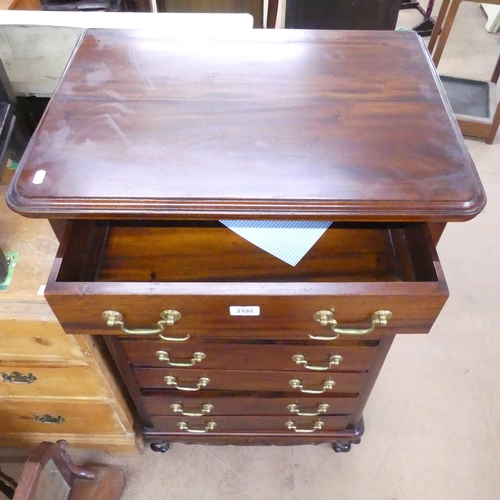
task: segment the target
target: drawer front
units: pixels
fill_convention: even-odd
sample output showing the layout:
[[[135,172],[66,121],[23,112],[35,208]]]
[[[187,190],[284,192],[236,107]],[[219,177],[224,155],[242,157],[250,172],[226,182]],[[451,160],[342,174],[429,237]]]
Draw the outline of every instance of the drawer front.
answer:
[[[84,355],[80,349],[76,340],[71,335],[66,335],[60,324],[55,321],[0,321],[0,351],[2,360],[20,359],[25,360],[43,360],[47,362],[74,360],[80,361],[84,359]]]
[[[71,334],[123,335],[123,330],[116,319],[113,327],[109,326],[103,316],[106,311],[117,312],[126,331],[133,337],[144,337],[144,332],[162,330],[161,335],[175,341],[213,339],[283,339],[290,340],[333,339],[339,336],[328,326],[323,326],[312,317],[320,311],[334,311],[333,318],[341,329],[355,329],[358,333],[370,329],[375,312],[388,310],[392,315],[386,326],[375,326],[374,330],[363,335],[364,339],[378,339],[383,333],[425,333],[429,331],[446,300],[447,294],[441,287],[433,283],[398,283],[357,285],[351,284],[332,286],[315,285],[312,289],[319,295],[299,295],[308,288],[297,284],[276,285],[273,291],[277,296],[266,295],[196,296],[197,286],[186,286],[186,295],[177,294],[178,286],[162,284],[151,286],[124,284],[80,284],[72,287],[68,284],[49,286],[47,298],[66,331]],[[259,316],[231,316],[230,311],[232,306],[247,306],[260,311]],[[163,311],[178,311],[181,318],[171,326],[165,326],[161,316]],[[223,291],[207,288],[206,293]],[[151,290],[161,291],[161,295],[151,294]],[[152,333],[151,338],[159,338],[159,333]],[[271,285],[261,287],[270,291]],[[128,289],[132,295],[123,295]],[[289,296],[293,290],[298,296]],[[107,295],[104,290],[115,291]],[[227,284],[227,290],[231,290],[231,284]],[[347,334],[340,337],[350,338]]]
[[[2,422],[0,433],[4,434],[8,433],[31,432],[53,434],[87,434],[91,435],[106,434],[123,434],[123,429],[110,404],[86,402],[66,401],[17,401],[10,399],[0,400],[0,418]]]
[[[195,369],[190,370],[151,368],[133,368],[140,387],[144,389],[169,389],[176,392],[202,392],[220,390],[263,391],[294,392],[298,394],[312,394],[305,391],[317,391],[313,394],[350,393],[359,394],[367,377],[367,373],[324,373],[248,371],[199,370]]]
[[[348,415],[352,413],[357,403],[357,398],[334,397],[322,396],[274,398],[270,397],[243,397],[237,393],[203,394],[190,395],[186,394],[173,394],[169,391],[151,391],[143,396],[143,401],[149,414],[155,416],[191,416],[250,415],[272,415],[301,416],[305,414],[309,416],[334,415]]]
[[[261,435],[267,432],[283,432],[293,434],[300,434],[305,433],[318,434],[325,432],[345,430],[350,421],[348,416],[297,417],[275,416],[251,417],[225,416],[221,417],[172,417],[158,416],[151,419],[156,430],[165,432],[185,434],[200,433],[250,433],[255,432]]]
[[[1,364],[0,369],[0,396],[19,397],[36,397],[87,398],[101,398],[105,397],[99,383],[96,379],[92,369],[86,366],[69,366],[53,365],[49,366],[33,365],[11,365]]]
[[[190,369],[191,366],[206,369],[289,371],[293,370],[310,371],[363,371],[368,370],[376,353],[377,347],[365,346],[347,347],[275,344],[275,345],[240,344],[198,343],[188,341],[180,344],[168,343],[160,341],[131,341],[123,340],[121,343],[129,361],[132,365],[149,367],[173,367]]]

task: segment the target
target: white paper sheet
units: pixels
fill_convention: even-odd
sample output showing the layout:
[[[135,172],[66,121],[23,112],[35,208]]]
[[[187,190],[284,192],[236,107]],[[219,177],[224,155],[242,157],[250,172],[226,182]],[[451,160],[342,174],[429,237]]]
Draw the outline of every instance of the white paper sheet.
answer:
[[[220,222],[233,231],[248,241],[276,257],[293,266],[295,266],[306,254],[318,240],[332,223],[329,221],[269,221],[261,220],[257,221],[241,220],[221,220]]]

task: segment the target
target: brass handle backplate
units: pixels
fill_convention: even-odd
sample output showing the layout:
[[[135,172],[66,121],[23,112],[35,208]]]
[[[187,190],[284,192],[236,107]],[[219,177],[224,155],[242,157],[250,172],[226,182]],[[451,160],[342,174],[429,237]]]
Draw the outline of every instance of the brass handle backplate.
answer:
[[[175,388],[179,390],[186,391],[197,391],[205,387],[209,384],[210,380],[208,377],[200,377],[195,387],[179,386],[176,377],[172,376],[165,376],[164,379],[165,383],[169,386],[173,386]]]
[[[312,412],[307,412],[301,411],[301,410],[297,404],[293,403],[288,405],[287,404],[287,409],[293,414],[300,416],[317,416],[328,411],[329,407],[329,405],[325,403],[320,404],[317,406],[317,410]]]
[[[313,394],[321,394],[329,390],[332,390],[336,383],[332,380],[328,380],[323,383],[322,389],[315,390],[311,389],[305,389],[302,384],[301,380],[297,379],[293,379],[288,382],[290,386],[295,389],[299,389],[302,393]]]
[[[321,420],[316,421],[311,429],[298,429],[294,421],[289,420],[285,424],[288,430],[292,430],[297,433],[312,433],[321,430],[324,425],[324,422],[320,421]]]
[[[204,429],[190,429],[188,426],[187,422],[183,421],[182,421],[177,424],[180,430],[189,432],[190,433],[206,433],[210,431],[214,430],[217,424],[213,421],[211,421],[206,424]]]
[[[382,327],[387,326],[388,322],[392,317],[392,312],[387,310],[380,310],[373,313],[371,320],[371,326],[367,328],[337,328],[337,322],[334,317],[334,311],[320,310],[313,315],[313,319],[321,324],[321,326],[325,327],[329,326],[331,330],[336,335],[332,336],[318,336],[309,334],[309,338],[316,340],[334,340],[338,339],[340,335],[364,335],[373,332],[376,327]]]
[[[65,421],[65,419],[61,416],[53,416],[49,414],[41,415],[37,415],[36,413],[35,418],[36,422],[40,423],[49,424],[59,424]]]
[[[26,375],[16,371],[14,371],[9,374],[3,372],[1,373],[3,382],[17,384],[30,384],[37,380],[37,377],[30,373]]]
[[[149,328],[144,328],[130,329],[125,326],[122,314],[116,311],[108,310],[102,313],[102,318],[105,320],[108,327],[112,327],[119,326],[122,332],[128,335],[153,335],[158,334],[160,338],[167,341],[178,342],[187,341],[191,336],[188,334],[182,337],[167,337],[161,334],[164,330],[165,326],[171,326],[181,319],[181,315],[178,311],[172,310],[165,310],[160,313],[161,318],[157,323],[157,327]]]
[[[176,362],[171,360],[168,351],[160,350],[155,353],[158,359],[165,362],[170,366],[175,367],[191,367],[205,359],[206,355],[202,352],[197,352],[193,353],[191,360],[183,362],[178,361]]]
[[[194,417],[200,417],[205,415],[209,413],[214,409],[213,405],[209,403],[203,404],[199,412],[188,412],[184,411],[182,405],[178,403],[170,404],[170,407],[174,413],[179,414],[183,416]]]
[[[327,366],[309,365],[307,361],[306,356],[301,354],[293,355],[291,359],[298,365],[303,365],[306,369],[314,371],[324,371],[328,370],[333,366],[337,366],[343,361],[343,357],[339,355],[334,355],[330,356]]]

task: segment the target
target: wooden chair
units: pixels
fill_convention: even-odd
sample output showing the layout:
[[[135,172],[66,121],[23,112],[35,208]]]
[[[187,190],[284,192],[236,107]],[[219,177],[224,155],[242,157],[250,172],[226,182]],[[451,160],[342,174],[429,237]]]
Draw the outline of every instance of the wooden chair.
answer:
[[[428,49],[432,56],[436,68],[439,63],[460,5],[462,1],[468,1],[480,4],[480,0],[443,0],[435,25],[428,44]],[[500,100],[497,96],[497,104],[492,113],[490,118],[485,119],[481,118],[463,115],[457,115],[457,120],[461,130],[464,135],[480,138],[484,139],[487,144],[492,144],[500,125]],[[490,81],[496,86],[500,77],[500,54]],[[500,0],[487,0],[491,4],[500,5]]]
[[[125,483],[124,476],[121,470],[114,466],[99,466],[83,467],[73,464],[66,450],[67,442],[62,440],[56,443],[46,442],[41,443],[26,463],[12,500],[117,500],[121,495]]]

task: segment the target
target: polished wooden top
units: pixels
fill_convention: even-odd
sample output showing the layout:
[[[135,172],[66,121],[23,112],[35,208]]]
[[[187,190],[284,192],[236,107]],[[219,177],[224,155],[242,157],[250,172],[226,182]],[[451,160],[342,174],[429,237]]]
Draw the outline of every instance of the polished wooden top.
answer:
[[[366,220],[465,220],[482,211],[486,197],[437,75],[421,39],[413,32],[367,32],[267,30],[173,38],[153,31],[88,30],[76,51],[22,162],[7,197],[11,208],[28,216],[124,218],[244,218]]]

